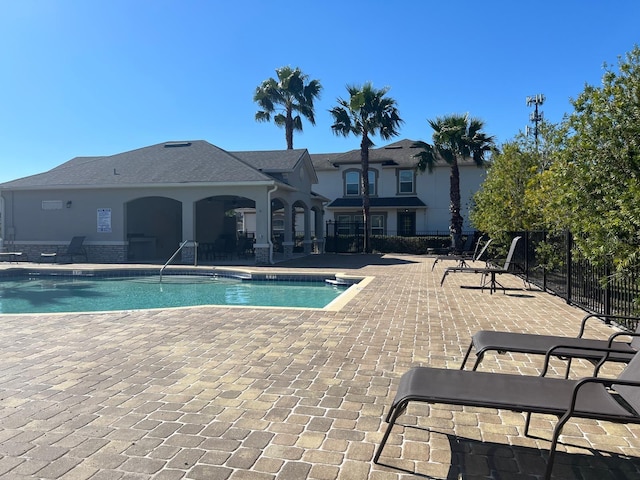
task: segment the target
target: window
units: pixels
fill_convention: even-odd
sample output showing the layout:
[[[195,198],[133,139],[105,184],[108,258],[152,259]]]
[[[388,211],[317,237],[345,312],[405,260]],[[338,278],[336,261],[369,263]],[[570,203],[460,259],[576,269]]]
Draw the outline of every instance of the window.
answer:
[[[272,230],[275,232],[282,232],[284,231],[285,223],[284,216],[281,214],[274,214],[272,218]]]
[[[384,215],[379,215],[373,214],[375,215],[371,215],[371,235],[384,235]]]
[[[361,235],[363,234],[364,230],[364,218],[362,214],[358,214],[353,216],[354,227],[353,230],[355,232],[357,227],[357,233]]]
[[[339,235],[363,235],[364,231],[364,221],[362,213],[353,213],[351,214],[341,214],[336,216],[336,233]],[[385,235],[385,214],[372,214],[370,217],[370,229],[372,235]]]
[[[376,181],[377,173],[375,170],[369,170],[368,174],[369,180],[369,194],[373,196],[377,195]]]
[[[336,217],[337,229],[337,233],[340,235],[347,235],[350,233],[350,229],[352,220],[350,215],[339,215]]]
[[[359,195],[360,189],[360,173],[357,171],[348,171],[345,175],[345,195],[350,196],[355,196]]]
[[[346,172],[344,177],[345,185],[344,192],[345,190],[345,196],[357,196],[361,195],[361,171],[352,170]],[[377,172],[370,169],[368,173],[369,181],[369,195],[377,196]]]
[[[414,174],[413,170],[400,170],[398,173],[398,194],[410,194],[415,193],[414,182]]]

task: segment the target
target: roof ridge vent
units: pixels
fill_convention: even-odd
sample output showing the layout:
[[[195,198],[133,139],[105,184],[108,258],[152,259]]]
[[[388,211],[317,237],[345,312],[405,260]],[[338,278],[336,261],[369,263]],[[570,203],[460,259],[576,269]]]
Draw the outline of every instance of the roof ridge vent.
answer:
[[[183,142],[168,142],[164,144],[165,149],[166,148],[179,147],[186,147],[191,145],[193,143],[189,142]]]

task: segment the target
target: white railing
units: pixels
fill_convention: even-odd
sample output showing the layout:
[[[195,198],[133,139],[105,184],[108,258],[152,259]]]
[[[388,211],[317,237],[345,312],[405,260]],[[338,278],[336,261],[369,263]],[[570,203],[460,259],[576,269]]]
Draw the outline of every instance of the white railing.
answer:
[[[197,266],[197,242],[190,240],[185,240],[180,244],[178,248],[169,259],[161,268],[159,274],[160,278],[160,282],[162,282],[162,276],[165,269],[181,251],[188,243],[193,242],[195,247],[194,256],[194,266]]]

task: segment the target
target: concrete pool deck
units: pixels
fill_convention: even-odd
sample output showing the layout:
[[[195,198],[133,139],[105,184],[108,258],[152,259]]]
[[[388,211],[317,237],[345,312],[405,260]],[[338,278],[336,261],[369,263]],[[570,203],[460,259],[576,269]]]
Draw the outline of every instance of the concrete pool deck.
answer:
[[[330,271],[375,278],[339,310],[210,307],[84,314],[0,315],[0,477],[5,478],[77,479],[106,480],[117,479],[394,480],[419,478],[466,479],[532,479],[543,474],[554,417],[533,416],[532,438],[523,436],[524,415],[514,412],[435,405],[411,406],[399,422],[410,427],[394,429],[381,460],[389,467],[371,463],[385,426],[383,419],[394,396],[400,375],[414,365],[458,368],[472,333],[482,328],[574,336],[584,312],[551,295],[535,290],[524,290],[520,279],[502,275],[507,294],[460,287],[478,284],[478,275],[451,274],[442,288],[438,283],[448,262],[439,262],[431,273],[433,258],[407,255],[315,255],[266,267],[250,267],[262,271]],[[554,478],[640,479],[640,426],[581,420],[566,425],[555,464]],[[543,361],[538,356],[487,354],[482,369],[535,375]],[[605,338],[614,328],[595,322],[589,335]],[[576,362],[572,376],[589,375],[591,365]],[[0,263],[1,269],[29,266],[37,268],[45,265]],[[614,365],[605,374],[618,373]],[[557,373],[564,365],[556,360]]]

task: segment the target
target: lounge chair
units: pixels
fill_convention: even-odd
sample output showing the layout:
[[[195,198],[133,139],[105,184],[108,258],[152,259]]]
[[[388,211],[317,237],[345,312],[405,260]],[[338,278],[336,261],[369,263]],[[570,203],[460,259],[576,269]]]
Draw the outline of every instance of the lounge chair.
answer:
[[[380,456],[396,421],[411,402],[435,403],[506,410],[527,413],[523,433],[528,436],[531,414],[543,414],[556,415],[559,419],[553,431],[545,475],[546,480],[550,479],[558,440],[564,425],[572,418],[586,418],[621,423],[640,423],[640,371],[640,354],[636,354],[617,379],[590,377],[578,380],[544,377],[545,368],[541,376],[532,376],[424,367],[415,367],[404,374],[401,378],[397,393],[385,420],[389,423],[374,457],[374,463],[379,463]],[[607,349],[601,349],[600,355],[604,355]],[[551,355],[547,355],[546,366]]]
[[[440,255],[436,257],[432,266],[432,272],[434,269],[436,264],[440,261],[453,260],[458,262],[457,267],[468,267],[467,260],[476,261],[480,259],[487,249],[488,245],[492,242],[490,238],[480,250],[480,245],[485,237],[481,236],[475,244],[474,250],[470,251],[471,244],[468,248],[464,248],[461,254]],[[473,240],[473,236],[469,235],[467,238],[467,243],[471,240]]]
[[[0,252],[0,261],[6,260],[10,262],[17,262],[22,260],[22,259],[24,255],[24,261],[28,261],[27,255],[22,252],[10,251],[8,252]]]
[[[549,350],[554,348],[554,356],[568,360],[565,378],[569,376],[572,358],[581,358],[595,363],[601,360],[602,355],[583,348],[614,348],[622,353],[610,354],[606,360],[614,362],[628,363],[640,349],[640,319],[636,317],[609,315],[587,314],[582,320],[580,330],[577,337],[568,337],[485,330],[479,331],[473,335],[460,369],[463,370],[471,353],[475,348],[476,358],[472,370],[476,370],[482,361],[486,351],[496,351],[501,353],[510,352],[537,355],[546,355]],[[588,320],[593,318],[609,321],[616,319],[637,321],[636,333],[624,332],[616,332],[607,339],[592,339],[583,337]],[[632,341],[615,341],[620,337],[632,337]],[[566,347],[560,348],[561,344]]]
[[[491,293],[495,292],[498,287],[502,288],[506,293],[506,289],[496,280],[496,275],[510,273],[509,270],[517,243],[521,238],[520,236],[516,236],[512,241],[508,254],[502,267],[497,266],[490,261],[487,263],[485,267],[458,267],[460,266],[446,268],[441,281],[441,286],[443,285],[446,278],[449,273],[482,273],[481,286],[483,290],[487,285]],[[488,281],[485,280],[489,277]]]
[[[70,261],[73,262],[76,256],[84,257],[86,263],[88,262],[88,258],[86,250],[83,244],[86,236],[74,236],[65,250],[58,249],[58,251],[51,253],[41,253],[41,259],[50,259],[53,261],[57,262],[59,258],[64,257],[69,257]]]

